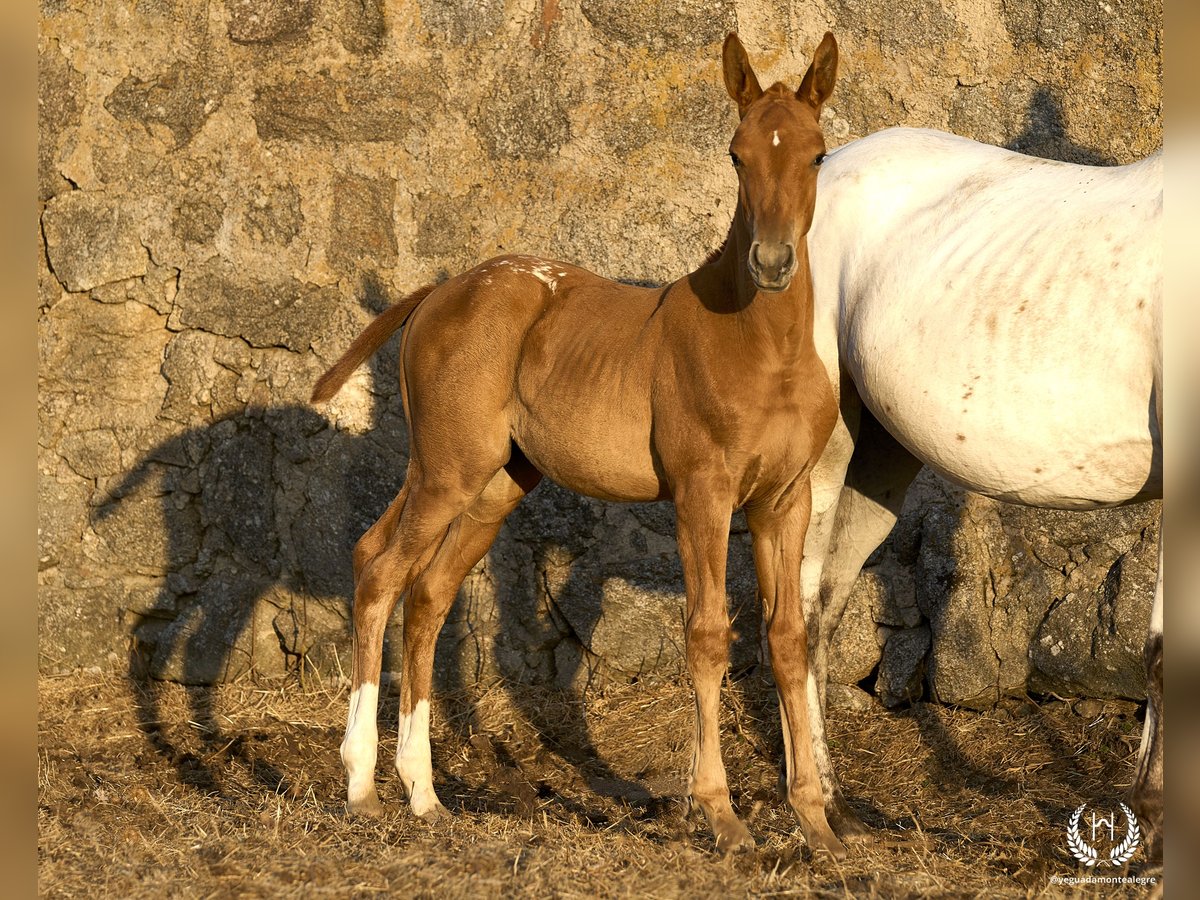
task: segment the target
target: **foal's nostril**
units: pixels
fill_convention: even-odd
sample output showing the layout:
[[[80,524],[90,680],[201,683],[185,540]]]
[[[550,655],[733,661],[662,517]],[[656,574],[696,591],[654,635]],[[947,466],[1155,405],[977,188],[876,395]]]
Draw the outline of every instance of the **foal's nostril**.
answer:
[[[787,272],[795,262],[795,249],[790,243],[771,243],[753,242],[750,253],[751,261],[759,270],[766,271]]]
[[[770,291],[784,290],[789,284],[796,265],[795,247],[790,243],[753,241],[748,256],[748,268],[755,283],[762,289]]]
[[[760,246],[759,242],[756,241],[751,244],[749,255],[749,260],[752,268],[757,270],[762,268],[762,263],[759,258],[758,251]]]

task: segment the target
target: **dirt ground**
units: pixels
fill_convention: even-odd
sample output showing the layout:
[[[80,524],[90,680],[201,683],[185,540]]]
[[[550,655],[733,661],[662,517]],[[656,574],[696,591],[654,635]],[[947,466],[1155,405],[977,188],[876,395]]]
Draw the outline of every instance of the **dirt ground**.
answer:
[[[343,812],[343,775],[338,755],[348,693],[344,684],[246,681],[213,689],[139,683],[93,672],[40,680],[39,689],[39,893],[46,897],[370,897],[393,894],[436,897],[1051,896],[1074,892],[1146,897],[1148,887],[1063,888],[1052,877],[1084,874],[1066,847],[1066,823],[1079,803],[1114,804],[1131,779],[1140,726],[1134,705],[1013,702],[987,714],[923,705],[896,712],[831,712],[830,744],[852,804],[884,840],[854,847],[843,863],[808,853],[788,807],[775,797],[781,743],[773,694],[755,674],[732,684],[724,704],[724,747],[734,802],[757,838],[757,851],[720,858],[704,823],[684,819],[678,801],[689,752],[692,704],[686,684],[612,686],[580,698],[506,687],[439,699],[433,737],[435,784],[453,820],[430,826],[409,815],[389,760],[395,751],[396,698],[387,696],[381,710],[380,795],[390,812],[381,820],[348,819]],[[1137,854],[1125,874],[1158,876]]]

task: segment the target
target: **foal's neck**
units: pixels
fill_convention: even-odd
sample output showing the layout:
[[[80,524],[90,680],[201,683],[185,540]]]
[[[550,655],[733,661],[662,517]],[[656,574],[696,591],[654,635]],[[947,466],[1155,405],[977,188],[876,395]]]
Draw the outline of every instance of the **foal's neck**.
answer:
[[[775,349],[789,357],[811,343],[813,328],[813,295],[806,236],[801,236],[795,246],[796,270],[788,287],[784,291],[772,292],[760,290],[751,278],[747,264],[751,235],[739,206],[724,245],[704,268],[711,271],[716,296],[721,298],[720,311],[736,317],[741,331],[761,346],[765,353]]]

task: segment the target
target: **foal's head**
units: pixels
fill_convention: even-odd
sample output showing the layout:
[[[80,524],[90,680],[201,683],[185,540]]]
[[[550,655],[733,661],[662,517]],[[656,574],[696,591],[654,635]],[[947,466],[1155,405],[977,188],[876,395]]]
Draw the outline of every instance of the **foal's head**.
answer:
[[[826,149],[819,125],[820,109],[833,90],[837,66],[837,44],[827,31],[801,84],[795,94],[780,82],[763,92],[739,38],[733,32],[725,39],[723,61],[725,85],[738,106],[741,121],[730,144],[730,155],[739,178],[739,213],[749,241],[747,264],[752,280],[763,291],[782,291],[789,286],[798,266],[796,244],[809,231],[813,215],[818,171]]]

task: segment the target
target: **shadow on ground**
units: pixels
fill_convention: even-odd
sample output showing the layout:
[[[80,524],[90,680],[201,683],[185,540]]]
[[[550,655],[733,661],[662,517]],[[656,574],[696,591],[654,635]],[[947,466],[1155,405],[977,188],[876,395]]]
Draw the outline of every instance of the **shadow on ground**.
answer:
[[[206,762],[209,754],[245,754],[248,740],[224,727],[213,684],[243,677],[287,671],[303,679],[349,670],[350,557],[353,544],[386,507],[402,484],[408,439],[397,397],[385,387],[396,379],[397,339],[371,360],[375,425],[364,434],[341,433],[313,408],[300,405],[252,407],[184,431],[146,453],[94,511],[93,525],[102,538],[118,543],[132,504],[157,504],[166,533],[167,570],[156,601],[135,620],[127,679],[144,735],[155,752],[175,766],[182,780],[207,793],[220,793],[220,782]],[[488,656],[546,751],[564,760],[596,794],[651,803],[649,792],[616,774],[588,738],[588,691],[603,680],[590,648],[601,611],[595,565],[574,562],[625,536],[608,523],[609,505],[582,498],[544,481],[510,518],[486,564],[495,586],[497,633],[482,640],[473,631],[462,591],[439,641],[436,690],[451,692],[462,701],[451,717],[459,736],[496,757],[496,784],[507,783],[522,804],[532,800],[504,743],[482,736],[471,701],[472,675],[487,677],[482,661]],[[629,548],[620,576],[636,591],[682,595],[681,574],[676,557],[638,558],[644,544]],[[190,724],[203,739],[204,752],[183,751],[169,735],[159,700],[164,679],[187,685]],[[254,775],[267,794],[290,790],[287,773],[254,754]],[[673,542],[673,514],[668,504],[643,504],[635,514]],[[397,718],[395,699],[384,697],[380,725],[385,748],[395,737]],[[376,279],[366,280],[362,302],[376,313],[390,302]],[[552,715],[523,687],[531,683],[558,686]],[[392,625],[385,648],[384,671],[398,670],[399,625]],[[548,565],[564,567],[568,575],[551,595],[541,578]],[[606,825],[608,816],[581,807],[571,810],[583,820]],[[451,784],[448,792],[469,808],[485,801],[462,793]],[[754,618],[742,645],[752,644],[758,619],[735,609],[738,619]],[[476,672],[463,662],[463,645],[475,646]]]

